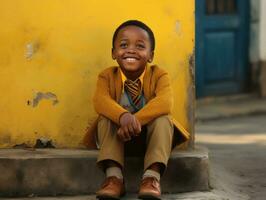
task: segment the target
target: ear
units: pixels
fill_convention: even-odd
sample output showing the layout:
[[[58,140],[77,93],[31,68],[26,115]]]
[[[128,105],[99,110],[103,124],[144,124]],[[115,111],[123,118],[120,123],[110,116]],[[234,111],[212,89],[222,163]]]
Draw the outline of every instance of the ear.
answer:
[[[111,51],[112,57],[113,58],[111,59],[116,60],[115,51],[113,47]]]
[[[150,55],[150,59],[149,57],[148,61],[150,64],[153,60],[154,56],[154,51],[151,51]]]

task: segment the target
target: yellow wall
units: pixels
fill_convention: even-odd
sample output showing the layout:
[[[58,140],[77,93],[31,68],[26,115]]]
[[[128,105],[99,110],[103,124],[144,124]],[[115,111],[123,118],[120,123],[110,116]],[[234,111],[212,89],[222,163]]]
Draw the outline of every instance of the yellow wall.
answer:
[[[0,0],[0,89],[1,93],[0,104],[0,148],[11,147],[16,144],[25,143],[32,146],[37,138],[51,138],[57,147],[81,147],[80,142],[84,134],[87,125],[95,115],[91,101],[95,86],[97,74],[103,69],[116,63],[111,59],[111,40],[114,29],[122,22],[129,19],[139,19],[148,24],[154,31],[157,43],[154,62],[169,71],[173,81],[176,107],[174,114],[187,129],[191,129],[191,124],[188,119],[187,103],[189,102],[187,96],[191,95],[189,63],[189,58],[193,54],[194,40],[194,0],[162,0],[158,1],[146,0],[123,1],[119,0],[106,1],[92,0],[47,0],[43,1],[31,0]]]

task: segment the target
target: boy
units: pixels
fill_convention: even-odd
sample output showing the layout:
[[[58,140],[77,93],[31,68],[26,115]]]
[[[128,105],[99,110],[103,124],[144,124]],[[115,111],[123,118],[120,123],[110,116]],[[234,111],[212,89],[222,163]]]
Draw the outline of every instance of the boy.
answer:
[[[97,125],[97,138],[99,146],[98,166],[105,171],[106,178],[102,186],[96,194],[99,199],[119,199],[125,192],[124,179],[122,174],[124,163],[124,148],[128,141],[135,141],[141,134],[146,134],[146,148],[144,160],[144,172],[138,195],[142,199],[159,199],[161,194],[160,183],[160,177],[166,168],[170,153],[174,143],[186,141],[190,136],[181,125],[172,119],[170,115],[173,104],[173,98],[168,75],[165,71],[155,65],[149,66],[147,64],[152,62],[154,56],[155,42],[154,34],[150,28],[142,22],[135,20],[129,20],[120,25],[116,30],[113,36],[112,58],[117,61],[119,67],[109,67],[99,74],[95,95],[93,100],[95,109],[99,116],[97,121],[87,133],[91,134]],[[88,134],[85,140],[88,140]]]

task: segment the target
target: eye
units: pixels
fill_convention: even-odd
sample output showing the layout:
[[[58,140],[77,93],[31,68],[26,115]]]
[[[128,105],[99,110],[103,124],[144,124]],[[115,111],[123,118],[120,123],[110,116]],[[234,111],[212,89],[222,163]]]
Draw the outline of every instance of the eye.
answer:
[[[143,44],[138,44],[135,46],[139,49],[145,49],[145,45]]]
[[[127,43],[121,43],[119,46],[122,48],[126,48],[127,47]]]

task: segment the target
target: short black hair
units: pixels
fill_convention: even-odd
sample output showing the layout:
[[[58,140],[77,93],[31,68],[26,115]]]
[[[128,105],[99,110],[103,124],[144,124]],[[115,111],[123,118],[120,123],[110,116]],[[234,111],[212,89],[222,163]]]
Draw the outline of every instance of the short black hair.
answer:
[[[129,20],[127,21],[126,21],[119,26],[118,27],[115,31],[113,35],[112,42],[112,48],[114,48],[114,46],[115,40],[119,31],[123,28],[127,26],[136,26],[142,29],[148,33],[150,42],[151,44],[151,50],[154,51],[155,47],[155,38],[153,32],[147,25],[140,21],[136,20]]]

